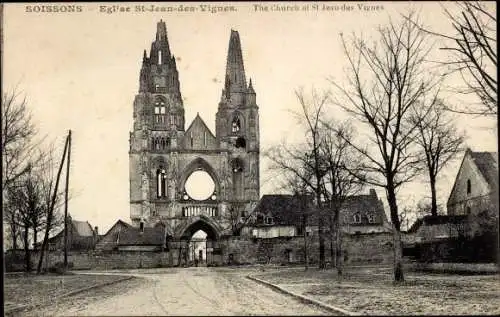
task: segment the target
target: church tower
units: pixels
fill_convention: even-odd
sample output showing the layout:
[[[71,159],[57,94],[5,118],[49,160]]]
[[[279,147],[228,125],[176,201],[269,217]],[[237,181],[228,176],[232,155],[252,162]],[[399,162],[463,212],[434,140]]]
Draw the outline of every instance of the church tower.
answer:
[[[133,108],[133,128],[130,134],[129,162],[130,184],[130,217],[135,226],[156,226],[159,222],[168,229],[169,234],[179,238],[190,233],[191,228],[201,228],[213,233],[211,239],[234,232],[235,222],[242,223],[242,216],[248,215],[259,199],[259,122],[256,96],[251,80],[247,83],[243,61],[240,39],[237,31],[231,30],[225,73],[225,82],[216,115],[216,135],[207,126],[199,114],[185,129],[184,109],[175,57],[170,50],[165,22],[161,21],[157,25],[156,36],[148,53],[144,51],[139,77],[139,90],[135,98]],[[193,194],[189,181],[194,172],[206,172],[213,182],[213,188],[209,186],[208,192],[203,198]],[[198,182],[192,187],[207,185]]]
[[[251,78],[247,85],[239,34],[236,30],[231,30],[226,64],[225,81],[216,115],[216,137],[221,147],[229,152],[233,191],[233,197],[234,201],[243,200],[257,201],[259,197],[259,124],[258,107],[256,103],[256,97]]]
[[[175,57],[170,50],[165,22],[161,20],[157,23],[156,38],[152,43],[148,58],[146,50],[144,50],[139,79],[139,91],[135,98],[133,108],[133,115],[134,123],[129,142],[130,188],[131,217],[134,223],[147,220],[155,210],[151,204],[151,197],[167,197],[167,173],[165,161],[161,154],[167,154],[173,149],[177,149],[182,141],[184,126],[184,110],[182,98],[180,91],[179,77]],[[159,164],[154,163],[159,160]]]

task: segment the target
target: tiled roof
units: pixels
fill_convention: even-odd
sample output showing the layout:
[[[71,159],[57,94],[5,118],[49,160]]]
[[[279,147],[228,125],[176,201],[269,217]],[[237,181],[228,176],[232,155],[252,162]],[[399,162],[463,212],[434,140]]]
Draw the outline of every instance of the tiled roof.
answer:
[[[299,197],[291,195],[263,195],[254,210],[254,215],[260,214],[273,216],[274,225],[298,225],[302,222],[301,203]],[[306,197],[305,195],[300,197]]]
[[[80,221],[72,220],[73,227],[76,229],[76,233],[81,236],[86,237],[95,235],[94,234],[94,232],[90,224],[86,221]]]
[[[499,178],[498,169],[498,154],[495,152],[474,152],[470,151],[471,155],[475,163],[482,175],[490,186],[493,188],[498,188],[498,176]]]
[[[145,227],[142,234],[140,228],[131,226],[124,229],[119,233],[118,244],[119,245],[163,245],[165,240],[165,226]]]

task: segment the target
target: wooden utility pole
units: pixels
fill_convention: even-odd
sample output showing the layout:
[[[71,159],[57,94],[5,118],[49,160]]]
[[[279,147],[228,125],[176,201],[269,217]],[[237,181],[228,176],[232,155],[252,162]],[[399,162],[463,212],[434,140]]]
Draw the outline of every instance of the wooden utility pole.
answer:
[[[68,222],[67,224],[68,216],[68,202],[69,180],[70,165],[71,143],[71,130],[69,130],[67,138],[68,147],[67,148],[66,176],[65,197],[65,202],[64,225],[64,267],[66,271],[68,267],[68,261],[67,257],[68,249]]]
[[[46,228],[44,238],[42,245],[41,250],[37,271],[38,275],[41,271],[43,262],[44,252],[48,245],[49,233],[52,222],[53,212],[55,205],[60,178],[61,173],[64,163],[66,155],[65,155],[67,150],[68,144],[68,140],[66,137],[66,140],[60,165],[57,173],[55,187],[52,196],[48,212]]]

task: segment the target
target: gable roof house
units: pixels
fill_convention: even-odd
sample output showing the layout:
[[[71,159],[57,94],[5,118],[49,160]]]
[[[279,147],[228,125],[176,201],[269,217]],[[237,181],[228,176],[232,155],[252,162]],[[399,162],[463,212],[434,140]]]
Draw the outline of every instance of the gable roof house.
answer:
[[[470,149],[467,149],[459,169],[447,203],[447,211],[448,215],[470,215],[480,226],[485,226],[492,222],[497,222],[498,216],[498,152],[474,152]],[[472,226],[472,234],[481,228]]]
[[[496,152],[477,152],[467,149],[464,155],[453,186],[447,202],[447,215],[440,215],[434,216],[428,215],[418,219],[406,233],[406,243],[414,243],[435,241],[462,236],[469,236],[473,235],[490,222],[495,222],[498,217],[498,157]]]
[[[73,220],[68,214],[68,251],[77,251],[92,250],[97,242],[99,237],[97,227],[93,228],[88,221],[81,221]],[[49,239],[49,250],[53,251],[56,250],[64,250],[65,238],[64,228],[55,235]],[[35,244],[35,249],[41,248],[42,242]]]
[[[242,231],[242,234],[248,234],[258,238],[290,237],[303,235],[304,228],[308,235],[312,234],[317,231],[318,222],[317,216],[314,212],[310,212],[307,218],[307,223],[304,225],[303,211],[306,206],[311,211],[313,199],[311,196],[275,195],[264,195],[258,203],[252,214],[252,219]],[[375,190],[372,189],[368,195],[357,195],[347,197],[341,209],[340,218],[342,222],[342,228],[343,232],[351,234],[366,233],[373,233],[390,232],[390,226],[388,223],[381,200],[378,199]]]
[[[121,220],[118,220],[99,241],[96,246],[96,250],[101,252],[106,251],[161,251],[166,243],[166,230],[165,225],[160,222],[153,226],[143,226],[135,227]]]

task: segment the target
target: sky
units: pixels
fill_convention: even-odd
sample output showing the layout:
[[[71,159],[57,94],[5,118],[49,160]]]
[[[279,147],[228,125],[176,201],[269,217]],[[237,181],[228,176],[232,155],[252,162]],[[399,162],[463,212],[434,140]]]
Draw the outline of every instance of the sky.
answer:
[[[407,2],[342,2],[278,3],[229,3],[106,3],[52,4],[4,4],[3,35],[2,89],[4,93],[17,87],[26,97],[41,135],[55,141],[61,153],[67,130],[72,129],[70,184],[71,200],[68,210],[74,219],[87,221],[104,233],[119,219],[130,222],[128,143],[132,122],[133,101],[138,89],[143,50],[149,49],[155,37],[156,23],[161,19],[166,22],[170,49],[177,59],[181,92],[184,99],[186,129],[198,112],[211,130],[215,133],[215,116],[222,89],[228,43],[231,29],[239,30],[247,79],[251,78],[257,97],[260,119],[261,152],[284,139],[300,140],[304,133],[298,130],[290,113],[300,108],[293,91],[299,88],[330,89],[328,78],[342,78],[346,62],[340,42],[340,33],[347,34],[355,33],[370,37],[380,25],[412,8],[419,10],[424,24],[444,32],[450,29],[449,21],[445,18],[438,2],[411,3]],[[467,146],[476,151],[497,151],[496,121],[470,117],[458,117],[459,127],[468,133]],[[417,180],[401,190],[399,197],[402,204],[412,204],[428,194],[425,180]],[[445,204],[462,157],[444,170],[438,182],[439,201]],[[276,185],[266,175],[266,160],[261,156],[261,195],[277,192]],[[342,118],[345,114],[333,107],[328,109],[334,117]],[[159,9],[154,12],[136,11],[136,5]],[[376,188],[379,197],[384,198],[385,191]],[[70,6],[76,6],[73,12],[66,12]],[[208,4],[214,11],[204,10]],[[167,12],[174,7],[177,12]]]

